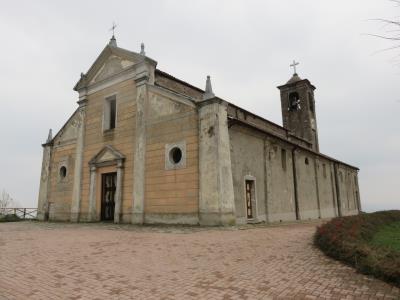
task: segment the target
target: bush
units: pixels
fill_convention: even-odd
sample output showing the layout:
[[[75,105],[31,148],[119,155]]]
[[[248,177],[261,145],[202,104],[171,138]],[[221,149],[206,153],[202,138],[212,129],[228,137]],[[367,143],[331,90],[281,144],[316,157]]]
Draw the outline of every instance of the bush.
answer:
[[[5,215],[0,215],[0,222],[12,222],[21,221],[22,219],[16,215],[14,214],[9,214]]]
[[[327,255],[353,266],[362,273],[372,275],[392,283],[400,287],[400,252],[393,248],[382,245],[376,245],[371,242],[374,236],[380,229],[392,224],[400,221],[400,211],[392,210],[360,215],[334,218],[329,222],[317,228],[314,238],[314,243],[318,247]]]

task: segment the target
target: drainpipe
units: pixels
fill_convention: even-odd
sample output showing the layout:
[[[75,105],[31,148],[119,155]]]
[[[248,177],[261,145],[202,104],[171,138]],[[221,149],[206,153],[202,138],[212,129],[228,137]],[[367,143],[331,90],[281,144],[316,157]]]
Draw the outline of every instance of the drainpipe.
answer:
[[[297,149],[295,146],[292,150],[292,160],[293,176],[294,190],[295,206],[296,220],[300,220],[299,208],[298,199],[297,179],[296,164],[296,159],[295,152]]]
[[[338,213],[339,217],[343,216],[342,215],[342,209],[341,200],[340,191],[338,175],[337,165],[338,164],[334,163],[334,167],[335,183],[337,199]]]

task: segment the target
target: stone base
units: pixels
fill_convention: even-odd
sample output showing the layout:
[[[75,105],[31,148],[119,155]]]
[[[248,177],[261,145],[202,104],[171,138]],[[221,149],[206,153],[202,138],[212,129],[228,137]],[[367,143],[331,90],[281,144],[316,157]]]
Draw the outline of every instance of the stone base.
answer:
[[[143,224],[144,222],[144,213],[142,212],[138,213],[137,211],[136,213],[132,213],[131,218],[131,223],[134,224]]]
[[[38,219],[36,220],[43,221],[47,221],[48,217],[44,212],[39,212],[38,210],[36,218]]]
[[[79,217],[79,213],[76,213],[72,212],[70,216],[70,222],[79,222],[80,218]]]
[[[149,224],[177,224],[198,225],[199,223],[199,218],[197,213],[146,213],[144,217],[144,223]]]
[[[199,217],[199,221],[200,225],[209,226],[231,226],[236,224],[236,218],[234,214],[232,213],[200,213]]]
[[[282,222],[287,222],[296,221],[296,213],[293,211],[294,212],[276,213],[269,213],[268,216],[268,221],[269,223]]]

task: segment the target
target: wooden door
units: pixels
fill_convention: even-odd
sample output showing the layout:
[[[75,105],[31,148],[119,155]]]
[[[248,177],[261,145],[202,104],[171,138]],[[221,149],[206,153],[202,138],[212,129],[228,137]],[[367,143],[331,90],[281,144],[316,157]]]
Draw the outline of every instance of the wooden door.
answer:
[[[245,182],[246,196],[247,219],[253,219],[253,214],[254,216],[253,209],[253,186],[254,182],[251,180],[246,180]]]
[[[116,186],[116,173],[105,173],[107,174],[102,174],[102,191],[101,214],[101,220],[110,221],[110,220],[114,220],[115,198]]]

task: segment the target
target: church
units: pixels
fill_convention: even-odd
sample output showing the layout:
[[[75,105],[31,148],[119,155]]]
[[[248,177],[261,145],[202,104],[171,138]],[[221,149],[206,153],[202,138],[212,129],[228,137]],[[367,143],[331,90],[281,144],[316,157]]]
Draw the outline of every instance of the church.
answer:
[[[205,90],[200,89],[157,68],[157,62],[146,55],[143,43],[139,53],[119,48],[114,35],[87,72],[81,75],[74,89],[78,94],[76,110],[53,138],[51,130],[44,145],[38,202],[38,219],[43,220],[79,222],[109,221],[116,223],[149,224],[175,224],[226,225],[265,222],[288,222],[358,214],[361,210],[357,168],[321,153],[319,149],[314,87],[308,79],[301,79],[294,68],[294,74],[286,83],[279,86],[283,127],[214,95],[209,75],[206,80]]]

